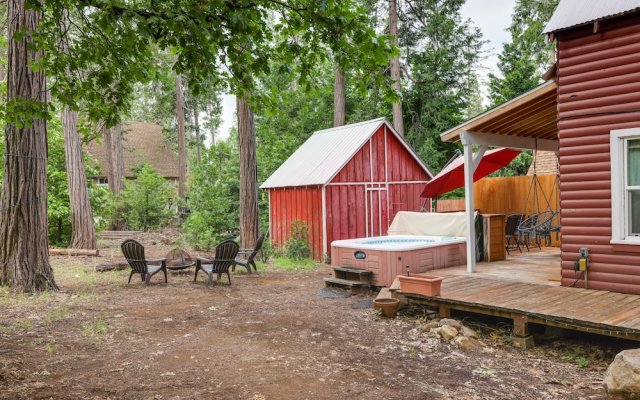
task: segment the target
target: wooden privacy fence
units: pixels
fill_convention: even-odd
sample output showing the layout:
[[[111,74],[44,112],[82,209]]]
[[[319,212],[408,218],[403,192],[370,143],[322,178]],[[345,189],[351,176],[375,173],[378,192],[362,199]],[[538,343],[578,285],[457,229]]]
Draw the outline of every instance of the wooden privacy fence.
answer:
[[[547,205],[542,193],[546,195],[553,211],[559,211],[559,203],[558,199],[559,191],[556,185],[556,175],[542,175],[537,178],[540,184],[538,188],[538,201],[540,209],[536,210],[534,204],[533,191],[527,202],[527,199],[533,177],[527,176],[484,178],[474,183],[474,207],[484,214],[503,214],[520,213],[529,214],[539,211],[547,211]],[[465,211],[464,199],[442,199],[437,201],[436,212],[442,212]],[[557,247],[560,242],[552,232],[552,244]]]

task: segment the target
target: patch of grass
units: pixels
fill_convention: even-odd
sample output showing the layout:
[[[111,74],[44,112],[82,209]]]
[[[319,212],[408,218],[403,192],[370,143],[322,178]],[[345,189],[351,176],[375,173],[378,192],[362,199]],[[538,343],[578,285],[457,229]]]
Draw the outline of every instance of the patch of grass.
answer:
[[[45,324],[50,325],[53,323],[63,319],[69,314],[69,309],[65,306],[61,306],[63,307],[54,308],[49,310],[45,319]]]
[[[45,352],[50,356],[54,353],[55,349],[55,341],[51,340],[47,342],[45,346]]]
[[[102,318],[95,318],[94,320],[83,323],[82,336],[85,337],[96,337],[101,336],[107,333],[108,328],[108,324],[106,320]]]
[[[589,360],[585,355],[581,348],[577,347],[574,348],[574,349],[570,351],[567,357],[570,361],[574,362],[579,368],[585,368],[589,366]]]
[[[317,262],[311,259],[294,260],[286,257],[274,257],[267,264],[259,263],[258,270],[262,269],[266,270],[290,272],[305,272],[314,270],[318,266]]]

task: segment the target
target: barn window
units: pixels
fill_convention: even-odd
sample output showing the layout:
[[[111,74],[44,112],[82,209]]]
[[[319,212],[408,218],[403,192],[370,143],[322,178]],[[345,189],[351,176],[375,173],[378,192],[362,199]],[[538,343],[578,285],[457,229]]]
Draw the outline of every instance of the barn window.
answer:
[[[610,143],[611,149],[611,188],[612,210],[612,243],[640,244],[640,128],[612,130]]]

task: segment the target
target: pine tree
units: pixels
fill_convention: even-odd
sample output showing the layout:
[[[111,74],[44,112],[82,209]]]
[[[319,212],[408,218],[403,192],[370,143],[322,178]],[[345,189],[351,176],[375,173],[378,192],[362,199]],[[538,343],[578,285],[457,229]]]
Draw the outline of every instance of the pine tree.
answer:
[[[490,74],[489,79],[490,99],[493,106],[503,103],[533,88],[539,84],[544,73],[550,67],[553,51],[553,43],[547,42],[542,32],[545,24],[550,18],[557,5],[558,0],[517,0],[509,31],[511,35],[511,43],[504,43],[502,52],[499,56],[498,68],[501,76]]]

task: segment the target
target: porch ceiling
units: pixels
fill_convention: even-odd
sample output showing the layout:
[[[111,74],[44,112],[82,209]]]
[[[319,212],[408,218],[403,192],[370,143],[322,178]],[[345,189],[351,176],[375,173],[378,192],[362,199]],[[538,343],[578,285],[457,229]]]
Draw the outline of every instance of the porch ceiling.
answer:
[[[509,137],[514,137],[558,141],[557,116],[557,99],[556,94],[557,84],[553,79],[503,104],[485,112],[441,134],[441,140],[456,142],[461,140],[460,136],[462,132],[477,133],[495,135],[497,140],[496,145],[504,146]],[[514,140],[514,143],[526,143],[521,140]]]

